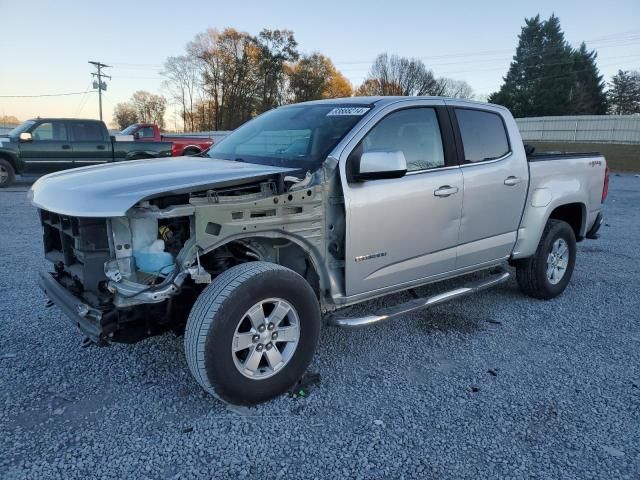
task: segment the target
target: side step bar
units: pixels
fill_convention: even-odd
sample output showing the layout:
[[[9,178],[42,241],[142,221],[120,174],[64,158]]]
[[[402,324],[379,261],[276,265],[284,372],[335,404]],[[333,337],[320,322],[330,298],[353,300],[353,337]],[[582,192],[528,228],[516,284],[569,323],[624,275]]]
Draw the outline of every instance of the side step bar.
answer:
[[[329,317],[328,324],[345,328],[357,328],[372,325],[404,314],[438,305],[453,300],[464,297],[506,282],[510,276],[510,272],[500,271],[499,273],[493,274],[488,278],[472,282],[463,287],[429,297],[421,297],[395,306],[384,308],[373,314],[362,317],[348,318],[343,318]]]

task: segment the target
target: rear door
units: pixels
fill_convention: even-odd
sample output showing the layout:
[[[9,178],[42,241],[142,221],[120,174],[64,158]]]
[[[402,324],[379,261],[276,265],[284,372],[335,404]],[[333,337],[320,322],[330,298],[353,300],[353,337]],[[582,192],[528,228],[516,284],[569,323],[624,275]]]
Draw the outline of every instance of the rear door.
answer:
[[[69,124],[70,135],[73,142],[73,159],[74,167],[78,167],[99,164],[108,162],[112,159],[111,142],[109,136],[102,124],[92,121],[70,121]]]
[[[443,102],[438,100],[415,100],[394,104],[377,114],[371,121],[374,125],[356,136],[341,155],[341,171],[347,221],[345,266],[346,272],[346,293],[350,296],[397,287],[451,271],[455,268],[463,190],[462,175],[455,156],[450,123]],[[346,173],[349,156],[357,147],[363,150],[403,151],[409,171],[403,178],[374,180],[357,183],[348,183]]]
[[[41,174],[72,168],[73,164],[71,144],[68,137],[68,133],[66,124],[64,120],[42,120],[35,123],[28,131],[32,136],[32,142],[20,142],[20,154],[25,166],[25,173]]]
[[[518,132],[508,132],[502,109],[485,106],[478,108],[465,106],[449,107],[458,139],[459,155],[463,160],[461,167],[464,183],[463,211],[461,220],[460,243],[457,252],[457,268],[470,267],[508,257],[515,243],[527,193],[529,172],[526,158],[521,145],[513,146],[509,138],[520,138]]]

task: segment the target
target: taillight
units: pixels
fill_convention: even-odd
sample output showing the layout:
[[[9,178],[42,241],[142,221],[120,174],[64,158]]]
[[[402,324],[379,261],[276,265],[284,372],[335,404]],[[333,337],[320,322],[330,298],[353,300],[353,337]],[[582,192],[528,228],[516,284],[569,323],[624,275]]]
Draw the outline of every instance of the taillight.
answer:
[[[603,204],[608,194],[609,182],[609,170],[608,165],[605,169],[604,183],[603,184],[602,197],[601,201]]]

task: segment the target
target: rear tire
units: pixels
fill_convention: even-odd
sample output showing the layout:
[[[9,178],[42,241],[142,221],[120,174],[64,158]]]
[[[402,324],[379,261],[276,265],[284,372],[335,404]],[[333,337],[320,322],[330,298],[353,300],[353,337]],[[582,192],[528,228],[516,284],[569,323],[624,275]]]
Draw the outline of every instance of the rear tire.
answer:
[[[321,319],[320,309],[315,293],[305,279],[285,267],[265,262],[250,262],[229,269],[215,279],[199,296],[190,313],[185,330],[185,354],[190,371],[200,385],[208,392],[222,400],[237,404],[250,405],[265,401],[284,393],[303,375],[311,361],[318,341]]]
[[[13,167],[9,161],[0,158],[0,188],[7,187],[13,184],[15,180],[15,171]]]
[[[561,294],[566,288],[572,276],[576,257],[576,244],[575,233],[569,224],[561,220],[550,219],[546,225],[536,252],[532,257],[518,261],[516,265],[516,278],[522,292],[534,298],[543,299],[551,299]]]

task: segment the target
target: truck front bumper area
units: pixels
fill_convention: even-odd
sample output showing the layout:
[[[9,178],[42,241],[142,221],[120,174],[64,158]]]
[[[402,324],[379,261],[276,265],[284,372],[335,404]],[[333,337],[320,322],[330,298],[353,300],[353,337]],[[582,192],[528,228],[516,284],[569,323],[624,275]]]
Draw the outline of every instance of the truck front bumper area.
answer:
[[[99,310],[87,304],[68,290],[55,278],[55,274],[48,272],[40,272],[39,279],[39,285],[44,292],[54,304],[58,306],[79,329],[85,335],[93,342],[99,345],[103,345],[107,343],[110,335],[117,327],[117,312],[113,311],[107,312]]]

